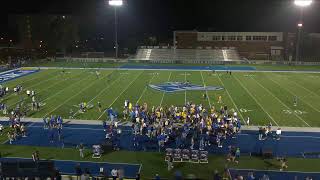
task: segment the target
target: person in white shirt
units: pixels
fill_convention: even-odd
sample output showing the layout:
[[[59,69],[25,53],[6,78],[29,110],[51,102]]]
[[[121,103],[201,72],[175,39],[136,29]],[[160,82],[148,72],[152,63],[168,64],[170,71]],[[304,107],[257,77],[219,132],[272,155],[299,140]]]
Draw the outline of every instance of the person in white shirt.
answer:
[[[276,131],[276,139],[279,140],[280,140],[281,132],[282,134],[281,128],[278,128]]]
[[[237,117],[237,113],[236,110],[233,114],[234,117]]]
[[[111,171],[111,175],[113,179],[114,180],[116,180],[118,175],[118,171],[116,169],[112,169]]]
[[[0,124],[0,135],[4,134],[3,133],[3,129],[4,129],[2,124]]]
[[[26,92],[29,97],[30,95],[30,90],[27,90]]]

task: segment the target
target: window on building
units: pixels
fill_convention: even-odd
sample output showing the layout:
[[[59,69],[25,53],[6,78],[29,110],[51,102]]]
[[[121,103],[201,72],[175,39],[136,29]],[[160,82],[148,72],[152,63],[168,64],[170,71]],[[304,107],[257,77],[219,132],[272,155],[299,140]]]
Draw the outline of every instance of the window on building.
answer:
[[[253,36],[253,40],[258,41],[267,41],[267,36]]]
[[[226,40],[225,36],[221,36],[221,39],[222,41]]]
[[[228,40],[231,41],[232,41],[236,40],[236,36],[228,36]]]
[[[252,40],[252,36],[246,36],[246,40],[249,41],[247,40]]]
[[[269,36],[268,39],[270,41],[277,41],[277,36]]]
[[[243,37],[241,36],[237,36],[237,40],[240,41],[244,40],[243,39]]]
[[[221,36],[214,36],[212,37],[213,41],[220,41],[221,40]]]

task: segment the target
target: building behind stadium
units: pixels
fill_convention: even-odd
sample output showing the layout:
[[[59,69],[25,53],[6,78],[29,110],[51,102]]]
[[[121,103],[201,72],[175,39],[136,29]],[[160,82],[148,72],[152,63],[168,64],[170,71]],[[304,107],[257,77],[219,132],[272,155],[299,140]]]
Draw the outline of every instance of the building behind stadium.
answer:
[[[295,56],[296,42],[296,33],[280,32],[209,32],[187,31],[174,31],[173,40],[173,45],[175,49],[235,49],[239,54],[241,58],[251,59],[276,60],[294,60]],[[304,41],[300,43],[304,45],[301,48],[302,55],[305,60],[313,61],[319,57],[320,57],[319,51],[317,51],[315,47],[320,47],[320,33],[308,33],[310,34],[303,33]]]

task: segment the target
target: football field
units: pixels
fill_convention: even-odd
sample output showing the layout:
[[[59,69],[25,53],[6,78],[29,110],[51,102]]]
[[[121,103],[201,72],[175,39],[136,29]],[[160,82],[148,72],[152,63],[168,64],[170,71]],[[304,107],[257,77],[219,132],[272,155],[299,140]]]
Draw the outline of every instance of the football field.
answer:
[[[41,103],[40,111],[28,111],[28,117],[40,118],[52,115],[60,115],[66,119],[73,115],[75,119],[98,120],[103,120],[107,118],[105,113],[98,110],[98,101],[106,109],[112,107],[121,117],[125,100],[140,104],[147,103],[150,110],[154,106],[165,106],[176,105],[182,107],[187,101],[202,105],[208,109],[213,106],[217,109],[225,105],[230,109],[236,110],[243,123],[245,118],[250,117],[250,125],[267,125],[270,121],[273,125],[282,126],[311,127],[320,127],[320,73],[270,72],[232,72],[232,76],[224,72],[197,71],[153,70],[120,70],[116,69],[100,70],[100,75],[98,79],[94,69],[65,69],[64,74],[60,68],[44,70],[3,83],[3,86],[8,86],[11,90],[18,84],[23,85],[23,92],[19,95],[11,93],[1,100],[11,109],[23,101],[25,108],[31,109],[31,99],[26,95],[25,90],[34,90],[38,99]],[[184,89],[179,86],[177,91],[170,92],[152,88],[148,85],[160,86],[168,82],[177,82],[183,84],[187,82],[191,85],[203,87],[203,91],[190,88]],[[78,111],[80,102],[86,102],[90,108],[84,114]],[[223,89],[212,90],[205,87],[222,87]],[[217,103],[219,96],[222,96],[222,103]],[[295,97],[297,98],[297,105],[293,105]]]

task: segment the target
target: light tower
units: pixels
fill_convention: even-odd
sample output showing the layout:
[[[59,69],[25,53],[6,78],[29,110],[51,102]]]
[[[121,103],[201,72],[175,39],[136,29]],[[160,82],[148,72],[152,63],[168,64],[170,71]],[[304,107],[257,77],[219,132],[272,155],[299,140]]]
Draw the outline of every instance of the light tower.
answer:
[[[303,21],[303,11],[304,9],[312,4],[312,0],[294,0],[294,4],[300,8],[300,14],[299,21],[297,25],[298,30],[296,46],[296,55],[295,60],[297,63],[300,59],[300,48],[301,34],[303,26],[304,26]]]
[[[117,28],[118,29],[117,25],[118,27],[117,16],[117,8],[122,6],[123,4],[123,0],[110,0],[108,1],[109,5],[114,7],[115,13],[114,12],[115,16],[115,43],[114,47],[115,51],[115,57],[117,60],[118,56],[118,47],[119,49],[118,40],[118,34],[117,30],[118,32]]]

